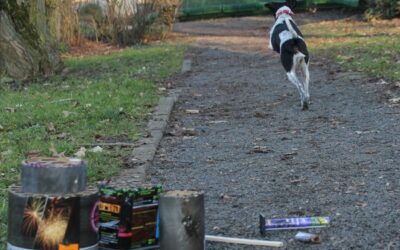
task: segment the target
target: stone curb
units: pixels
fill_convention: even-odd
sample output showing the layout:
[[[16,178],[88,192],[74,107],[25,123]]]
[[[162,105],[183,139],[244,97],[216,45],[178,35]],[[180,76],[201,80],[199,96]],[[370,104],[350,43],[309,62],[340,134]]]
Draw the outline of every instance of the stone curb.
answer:
[[[125,187],[143,184],[146,176],[146,170],[153,160],[160,142],[167,127],[170,116],[174,105],[178,99],[181,89],[176,89],[169,92],[168,96],[160,98],[159,102],[150,120],[147,125],[147,130],[149,134],[149,137],[143,138],[138,141],[139,146],[133,150],[128,160],[131,167],[128,169],[122,170],[119,175],[111,178],[111,185]],[[191,71],[192,59],[184,59],[181,69],[181,75]]]
[[[138,142],[139,147],[135,148],[132,152],[128,160],[130,164],[131,168],[123,170],[119,175],[112,178],[112,185],[119,186],[129,186],[141,184],[145,178],[146,170],[148,166],[154,158],[156,152],[160,142],[167,127],[168,123],[173,107],[179,96],[180,90],[172,90],[167,97],[160,98],[159,102],[150,120],[147,125],[147,132],[149,133],[149,137],[142,138]]]

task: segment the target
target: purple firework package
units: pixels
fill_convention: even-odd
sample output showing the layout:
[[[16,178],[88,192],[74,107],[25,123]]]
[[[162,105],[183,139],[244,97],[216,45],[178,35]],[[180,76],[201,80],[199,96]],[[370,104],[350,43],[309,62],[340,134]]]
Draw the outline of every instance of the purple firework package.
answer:
[[[265,231],[268,230],[292,229],[299,229],[310,228],[325,227],[329,225],[331,220],[329,217],[313,217],[291,218],[269,219],[265,219],[266,216],[260,215],[260,231],[262,235],[265,235]]]

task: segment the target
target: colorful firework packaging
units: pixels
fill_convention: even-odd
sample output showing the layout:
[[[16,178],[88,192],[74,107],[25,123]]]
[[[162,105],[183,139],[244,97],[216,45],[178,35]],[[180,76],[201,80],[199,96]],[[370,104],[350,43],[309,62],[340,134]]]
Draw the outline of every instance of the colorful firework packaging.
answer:
[[[159,195],[162,190],[160,186],[156,186],[148,188],[120,189],[112,187],[102,186],[100,190],[99,215],[99,232],[100,240],[99,244],[101,248],[108,249],[146,249],[157,248],[159,235],[158,230],[158,203]]]
[[[266,230],[274,230],[293,229],[316,228],[321,227],[325,227],[329,226],[331,219],[328,217],[310,217],[292,218],[270,219],[266,219],[265,216],[260,214],[260,231],[263,236]]]

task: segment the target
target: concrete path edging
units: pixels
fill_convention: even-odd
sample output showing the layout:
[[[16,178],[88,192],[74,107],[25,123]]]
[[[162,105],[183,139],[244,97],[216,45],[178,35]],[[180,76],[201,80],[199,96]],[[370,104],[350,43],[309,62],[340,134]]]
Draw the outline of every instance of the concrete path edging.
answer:
[[[169,92],[168,96],[160,98],[159,102],[147,125],[147,131],[150,135],[148,137],[142,138],[137,142],[139,146],[134,148],[128,160],[131,167],[128,169],[122,170],[120,174],[112,178],[111,181],[112,185],[119,186],[130,186],[143,184],[148,166],[154,158],[157,149],[167,127],[169,119],[173,109],[173,107],[177,100],[181,91],[180,89],[174,89]],[[191,71],[191,59],[184,59],[182,67],[181,74]]]

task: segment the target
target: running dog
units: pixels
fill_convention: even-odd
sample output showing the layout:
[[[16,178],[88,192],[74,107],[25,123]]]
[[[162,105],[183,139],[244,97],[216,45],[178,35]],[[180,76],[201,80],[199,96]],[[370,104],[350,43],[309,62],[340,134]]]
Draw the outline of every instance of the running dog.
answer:
[[[309,56],[308,50],[302,34],[291,17],[295,14],[292,11],[296,4],[296,0],[290,0],[283,3],[269,3],[264,5],[273,11],[276,20],[270,32],[269,47],[280,54],[281,62],[287,73],[288,78],[297,88],[299,92],[301,100],[301,106],[303,110],[307,110],[309,106],[309,101],[310,97],[309,92],[309,81],[310,77],[308,68]]]

